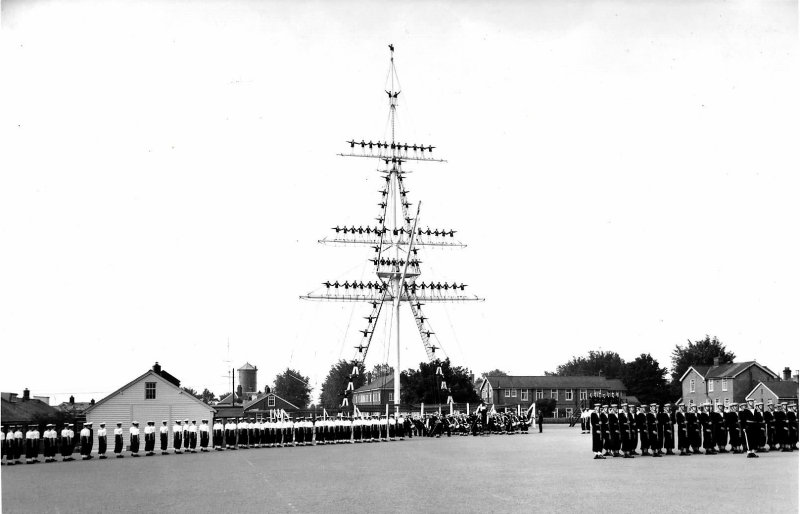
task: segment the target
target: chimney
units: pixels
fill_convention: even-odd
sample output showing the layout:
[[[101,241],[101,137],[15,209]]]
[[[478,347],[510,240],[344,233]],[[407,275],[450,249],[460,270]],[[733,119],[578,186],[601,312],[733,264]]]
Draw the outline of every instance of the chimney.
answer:
[[[75,401],[74,396],[70,396],[69,400],[69,404],[72,405],[74,405]]]
[[[717,356],[713,358],[713,366],[715,366],[715,367],[720,365],[720,358],[721,357]]]
[[[161,371],[161,367],[157,361],[156,361],[152,368],[152,369],[155,373],[160,375]]]
[[[92,397],[90,404],[93,405],[95,404],[95,401]]]
[[[22,400],[24,401],[28,401],[30,398],[30,392],[28,388],[25,388],[23,392],[23,396]]]

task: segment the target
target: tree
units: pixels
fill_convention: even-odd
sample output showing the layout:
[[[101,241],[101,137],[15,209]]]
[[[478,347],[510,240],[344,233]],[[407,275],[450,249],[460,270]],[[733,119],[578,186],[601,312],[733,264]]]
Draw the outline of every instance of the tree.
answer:
[[[372,367],[371,373],[373,380],[378,377],[386,375],[393,375],[394,371],[394,367],[386,363],[376,364]]]
[[[625,362],[616,352],[606,351],[590,351],[587,357],[574,357],[566,363],[558,366],[554,374],[560,376],[596,375],[601,375],[607,378],[619,378],[623,375],[625,367]]]
[[[636,397],[642,404],[657,403],[662,403],[671,399],[666,379],[667,369],[661,368],[658,362],[649,354],[643,353],[630,362],[625,364],[622,380],[626,387],[628,394]]]
[[[310,378],[304,376],[298,371],[287,367],[285,371],[277,375],[274,383],[273,392],[280,397],[302,409],[306,408],[310,402],[311,387],[308,383]]]
[[[489,376],[509,376],[508,373],[499,369],[494,369],[494,370],[482,372],[479,377],[476,377],[475,382],[476,387],[481,384],[482,380]]]
[[[204,388],[203,392],[201,393],[200,398],[204,403],[209,404],[213,402],[217,401],[217,397],[208,388]]]
[[[319,400],[321,405],[327,409],[333,410],[337,409],[341,406],[344,395],[354,367],[358,369],[358,374],[352,377],[354,390],[365,384],[364,365],[357,361],[347,361],[339,359],[331,368],[322,385]]]
[[[690,365],[713,365],[714,358],[718,357],[721,364],[734,362],[735,354],[726,350],[725,345],[720,342],[716,336],[712,338],[707,334],[704,339],[693,342],[690,339],[687,346],[676,345],[672,353],[672,378],[673,384],[679,382],[680,378],[686,371]]]
[[[474,389],[468,369],[457,366],[452,366],[448,357],[445,361],[437,360],[429,363],[421,362],[418,370],[409,369],[401,373],[401,403],[410,404],[424,403],[431,404],[446,403],[448,394],[452,395],[454,402],[476,402],[480,400]],[[450,388],[450,393],[440,387],[443,379],[446,386]],[[436,375],[436,370],[441,365],[443,377]]]
[[[182,390],[191,395],[197,398],[202,400],[202,395],[198,393],[195,389],[188,387],[182,387]]]
[[[536,413],[541,412],[543,417],[546,417],[552,414],[556,408],[557,402],[554,398],[540,398],[535,401],[536,409]]]

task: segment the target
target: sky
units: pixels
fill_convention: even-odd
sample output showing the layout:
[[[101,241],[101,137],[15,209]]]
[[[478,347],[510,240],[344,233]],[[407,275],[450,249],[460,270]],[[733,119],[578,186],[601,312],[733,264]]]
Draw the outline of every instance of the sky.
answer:
[[[626,361],[647,352],[668,368],[674,346],[715,335],[741,360],[756,360],[776,371],[800,368],[800,281],[798,124],[800,118],[797,1],[711,1],[357,2],[2,0],[0,41],[0,340],[4,357],[1,390],[50,396],[52,402],[99,399],[146,371],[156,361],[190,388],[229,391],[228,371],[249,362],[258,367],[260,389],[288,366],[309,377],[314,397],[334,361],[352,358],[369,305],[300,300],[327,280],[370,279],[369,249],[319,245],[334,225],[367,225],[377,214],[381,180],[374,161],[338,157],[349,139],[387,139],[388,106],[384,90],[392,42],[400,85],[397,140],[433,144],[444,162],[407,165],[410,200],[422,202],[420,224],[456,229],[466,249],[421,251],[424,280],[463,282],[485,302],[425,307],[443,355],[476,373],[497,368],[517,375],[538,375],[591,350],[617,351]],[[409,310],[401,313],[402,368],[416,367],[426,357]],[[383,323],[367,358],[368,368],[395,355]]]

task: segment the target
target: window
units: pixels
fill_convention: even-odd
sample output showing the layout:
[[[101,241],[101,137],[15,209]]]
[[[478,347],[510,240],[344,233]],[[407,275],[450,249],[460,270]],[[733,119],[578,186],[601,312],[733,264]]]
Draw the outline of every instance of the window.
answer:
[[[559,413],[558,409],[554,409],[553,414],[553,418],[558,418],[558,411]]]
[[[724,402],[725,407],[728,407],[730,403],[730,399],[725,397]]]
[[[378,393],[377,391],[372,393],[372,402],[377,403],[381,402],[380,401],[379,391]]]
[[[724,392],[728,391],[727,379],[725,378],[724,377],[721,381],[721,387]]]
[[[566,416],[567,418],[571,418],[573,415],[573,409],[571,408],[567,408],[566,411]]]
[[[505,397],[507,397],[507,398],[511,396],[511,391],[510,389],[506,389],[505,392]]]
[[[715,403],[715,407],[718,407],[720,403],[720,399],[719,398],[715,398],[714,403]]]
[[[695,380],[693,379],[690,380],[690,385],[689,392],[692,393],[696,392],[695,384]]]
[[[708,383],[708,390],[709,392],[713,392],[714,390],[714,382],[713,380],[709,380]]]
[[[145,385],[145,399],[156,399],[156,382],[146,382]]]
[[[393,402],[393,392],[389,392],[388,395],[388,402]]]
[[[593,392],[594,396],[601,396],[601,390],[597,389],[596,388]]]
[[[518,390],[514,389],[512,390],[511,391],[511,396],[515,398],[517,397],[517,391]]]
[[[554,399],[558,399],[558,390],[556,389],[551,389],[551,398]]]
[[[587,400],[588,398],[588,394],[586,389],[581,389],[579,393],[580,397],[579,399],[582,400]]]
[[[524,401],[528,401],[528,391],[527,389],[523,389],[522,391],[521,389],[521,400]]]
[[[568,402],[569,401],[573,400],[573,390],[569,389],[568,388],[565,392],[565,398]],[[570,415],[572,414],[568,413],[568,417],[572,416]]]
[[[539,389],[537,389],[536,392],[536,399],[543,399],[544,397],[544,395],[543,390]]]
[[[270,395],[267,399],[267,406],[270,407],[275,407],[275,397],[274,395]]]

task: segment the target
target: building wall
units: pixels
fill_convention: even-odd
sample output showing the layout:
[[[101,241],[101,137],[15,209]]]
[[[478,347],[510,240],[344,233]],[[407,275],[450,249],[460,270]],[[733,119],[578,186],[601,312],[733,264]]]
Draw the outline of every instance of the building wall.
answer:
[[[697,405],[703,404],[707,399],[705,380],[703,376],[698,373],[692,368],[689,371],[684,378],[682,382],[682,395],[683,403],[688,406],[692,404]],[[692,391],[692,381],[694,381],[694,388]]]
[[[687,375],[682,384],[684,403],[688,405],[690,399],[694,400],[694,404],[701,404],[708,401],[715,405],[719,403],[725,405],[732,403],[740,403],[744,401],[747,394],[760,382],[766,382],[775,378],[754,364],[734,378],[709,378],[707,381],[693,370]],[[695,379],[696,389],[695,394],[689,393],[690,379]]]
[[[751,394],[745,397],[749,400],[764,401],[765,407],[770,399],[774,405],[780,403],[780,402],[777,396],[770,390],[762,384],[758,384]]]
[[[497,405],[521,405],[525,410],[540,397],[545,399],[554,398],[557,402],[553,417],[566,417],[580,410],[581,400],[588,405],[587,400],[589,396],[596,396],[613,394],[624,396],[626,391],[611,390],[606,388],[549,388],[545,389],[513,388],[494,388],[493,402]]]
[[[93,422],[96,432],[100,423],[105,421],[110,445],[113,440],[113,432],[117,422],[121,422],[124,430],[124,441],[127,448],[129,444],[129,429],[133,420],[139,421],[140,442],[143,446],[143,432],[148,420],[155,421],[157,428],[161,426],[161,421],[166,419],[171,430],[174,420],[195,419],[199,425],[201,419],[208,419],[212,423],[214,412],[211,407],[202,405],[181,390],[179,390],[158,375],[149,374],[108,400],[88,411],[86,415],[88,421]],[[156,399],[145,399],[145,386],[147,382],[156,382]]]

